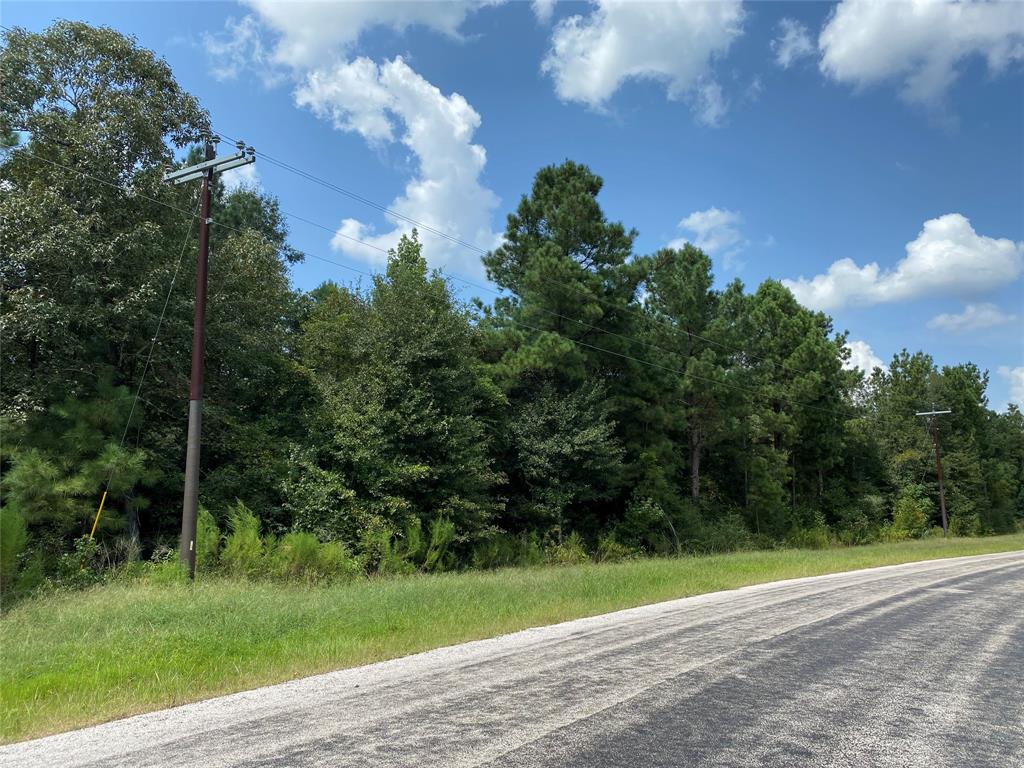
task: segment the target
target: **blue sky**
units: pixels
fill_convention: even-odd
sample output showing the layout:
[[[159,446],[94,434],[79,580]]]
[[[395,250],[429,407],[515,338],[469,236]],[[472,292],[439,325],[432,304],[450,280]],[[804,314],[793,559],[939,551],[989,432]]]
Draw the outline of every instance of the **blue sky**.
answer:
[[[720,284],[739,276],[751,290],[766,276],[787,280],[802,302],[829,312],[854,341],[858,360],[887,359],[902,347],[926,350],[942,365],[970,360],[991,371],[990,403],[999,408],[1024,393],[1024,4],[862,3],[456,3],[284,4],[254,0],[248,3],[4,3],[2,23],[40,29],[60,17],[114,26],[166,58],[180,82],[210,110],[216,128],[270,154],[485,249],[493,244],[538,167],[570,158],[588,164],[606,180],[601,200],[609,216],[639,230],[639,253],[682,240],[694,241],[712,254]],[[390,246],[405,225],[267,163],[257,162],[257,182],[289,211],[380,247]],[[292,241],[299,248],[369,271],[380,269],[380,252],[293,220]],[[430,263],[481,282],[478,255],[442,239],[425,238]],[[309,259],[292,273],[297,286],[309,289],[325,279],[351,280],[352,273]]]

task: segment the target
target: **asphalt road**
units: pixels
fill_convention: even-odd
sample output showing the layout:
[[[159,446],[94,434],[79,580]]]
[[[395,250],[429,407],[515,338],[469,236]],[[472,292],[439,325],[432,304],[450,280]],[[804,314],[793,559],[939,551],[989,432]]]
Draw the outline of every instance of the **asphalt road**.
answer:
[[[229,696],[0,749],[2,766],[545,766],[896,766],[1021,768],[1024,764],[1024,552],[905,565],[775,583],[647,606]]]

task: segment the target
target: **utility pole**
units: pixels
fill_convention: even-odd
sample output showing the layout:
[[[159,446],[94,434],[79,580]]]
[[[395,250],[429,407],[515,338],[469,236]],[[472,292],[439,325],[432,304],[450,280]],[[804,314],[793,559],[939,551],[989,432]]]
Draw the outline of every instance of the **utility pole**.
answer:
[[[203,178],[196,277],[196,291],[193,336],[182,525],[179,556],[180,561],[187,569],[190,578],[194,578],[196,563],[195,543],[198,496],[204,368],[209,242],[209,233],[212,184],[215,173],[255,162],[255,151],[240,141],[236,146],[237,154],[216,158],[213,140],[207,136],[205,144],[205,157],[204,162],[165,174],[163,181],[179,184],[199,178]]]
[[[937,416],[951,414],[952,410],[943,410],[939,411],[921,412],[914,415],[921,417],[927,417],[933,438],[935,454],[936,469],[939,493],[941,515],[944,537],[948,537],[948,521],[944,493],[944,486],[942,468],[939,435]]]

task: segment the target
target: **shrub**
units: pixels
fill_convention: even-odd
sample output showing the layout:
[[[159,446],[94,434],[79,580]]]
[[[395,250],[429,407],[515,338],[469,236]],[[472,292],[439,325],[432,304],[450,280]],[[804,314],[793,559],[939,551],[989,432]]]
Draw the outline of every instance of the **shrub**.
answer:
[[[985,527],[978,513],[974,513],[969,515],[956,515],[952,516],[949,522],[949,530],[951,535],[958,536],[974,537],[986,535]]]
[[[830,532],[826,526],[817,526],[810,528],[802,528],[791,531],[786,540],[786,544],[791,547],[805,549],[824,549],[829,547],[831,543]]]
[[[754,539],[741,517],[736,514],[730,514],[712,523],[704,525],[694,542],[693,547],[696,551],[704,553],[719,553],[750,549],[754,547]]]
[[[342,580],[347,581],[356,579],[362,575],[362,570],[357,560],[342,542],[333,541],[320,544],[318,555],[318,562],[320,571],[324,577],[333,580]]]
[[[99,546],[97,542],[88,536],[82,536],[75,540],[73,550],[61,556],[58,562],[58,578],[61,585],[67,587],[78,588],[90,585],[100,580],[101,574],[97,566],[99,551]]]
[[[924,489],[918,485],[909,485],[900,490],[894,505],[892,526],[889,533],[893,540],[899,540],[924,537],[928,531],[930,514],[932,510],[932,505],[930,501],[924,494]]]
[[[301,532],[293,532],[287,534],[280,539],[273,552],[273,573],[280,578],[304,582],[312,584],[339,579],[350,580],[361,574],[360,565],[341,542],[320,542],[312,534]]]
[[[430,531],[430,540],[423,562],[423,569],[430,571],[441,571],[451,567],[453,558],[448,548],[455,538],[455,526],[450,520],[440,515],[431,522]]]
[[[576,565],[589,562],[590,558],[584,546],[583,540],[577,532],[573,531],[560,542],[548,546],[546,553],[548,563],[556,565]]]
[[[24,519],[10,504],[0,509],[0,595],[7,595],[15,583],[15,579],[27,541],[26,525]]]
[[[476,545],[473,552],[473,566],[480,569],[490,569],[515,566],[526,567],[539,565],[544,559],[535,531],[517,537],[502,533],[494,534]]]
[[[319,556],[320,542],[313,534],[304,532],[291,532],[283,536],[267,554],[272,575],[288,580],[298,580],[314,583],[321,579]]]
[[[378,518],[362,530],[360,537],[360,563],[366,573],[385,575],[407,574],[415,571],[415,565],[407,559],[408,546],[403,549],[394,544],[395,533],[388,525]],[[415,533],[410,537],[407,529],[406,543],[411,539],[419,540]]]
[[[619,542],[613,533],[603,536],[599,537],[596,554],[596,559],[600,562],[616,562],[630,559],[635,557],[639,554],[638,551]]]
[[[196,536],[196,561],[197,569],[201,572],[210,572],[216,569],[219,563],[220,551],[222,540],[222,534],[213,516],[205,507],[201,507],[198,514]]]
[[[258,575],[263,566],[264,545],[259,535],[259,521],[251,511],[240,501],[228,510],[228,523],[229,533],[226,537],[220,559],[222,565],[227,572],[238,577],[249,577]]]

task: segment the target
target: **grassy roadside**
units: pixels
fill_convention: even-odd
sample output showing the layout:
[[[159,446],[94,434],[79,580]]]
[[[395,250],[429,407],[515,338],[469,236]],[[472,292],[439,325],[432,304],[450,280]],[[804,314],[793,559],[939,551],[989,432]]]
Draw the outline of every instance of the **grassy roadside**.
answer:
[[[929,559],[1024,549],[1024,534],[980,539],[939,539],[828,550],[788,550],[591,565],[406,577],[314,588],[289,585],[212,580],[191,585],[111,584],[83,592],[36,599],[16,607],[0,620],[0,739],[7,743],[307,675],[392,658],[432,648],[658,601],[769,581]]]

